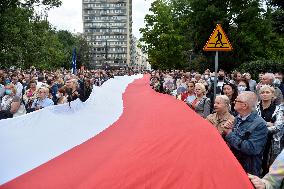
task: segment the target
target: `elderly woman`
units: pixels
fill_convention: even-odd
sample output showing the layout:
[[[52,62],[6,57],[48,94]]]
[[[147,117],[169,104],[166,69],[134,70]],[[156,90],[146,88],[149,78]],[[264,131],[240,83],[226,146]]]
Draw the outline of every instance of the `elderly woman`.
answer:
[[[14,115],[18,110],[19,109],[21,100],[19,96],[16,96],[16,89],[14,85],[13,84],[9,84],[5,86],[5,95],[2,100],[0,108],[0,120],[2,119],[11,118],[13,117],[13,113]]]
[[[220,134],[223,134],[224,130],[224,124],[228,121],[234,122],[234,116],[230,114],[230,102],[229,98],[225,95],[219,95],[221,96],[217,96],[214,103],[214,107],[215,113],[208,115],[206,119],[215,126]]]
[[[280,144],[281,140],[283,136],[283,126],[284,122],[283,117],[283,105],[274,105],[276,104],[272,102],[275,98],[275,88],[268,85],[264,85],[259,89],[260,99],[261,99],[256,109],[257,110],[259,115],[267,122],[267,125],[269,130],[268,139],[267,141],[263,159],[263,174],[266,174],[268,171],[268,169],[271,164],[275,159],[282,149],[282,147]]]
[[[206,91],[205,86],[201,83],[196,83],[195,86],[195,95],[196,97],[191,104],[187,104],[194,109],[196,113],[197,113],[204,118],[206,118],[210,113],[210,107],[211,103],[209,98],[206,97]]]

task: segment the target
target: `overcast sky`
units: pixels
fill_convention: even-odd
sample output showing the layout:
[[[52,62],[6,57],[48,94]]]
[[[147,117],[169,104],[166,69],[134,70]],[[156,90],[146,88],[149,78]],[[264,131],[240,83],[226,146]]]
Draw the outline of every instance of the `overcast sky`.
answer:
[[[82,0],[62,0],[62,6],[58,8],[55,8],[49,11],[48,16],[49,14],[48,19],[51,23],[54,26],[58,29],[68,30],[71,32],[82,32],[83,28],[82,19]],[[133,2],[133,33],[135,37],[141,37],[141,36],[138,29],[144,26],[144,18],[147,13],[148,13],[151,3],[155,0],[132,0]]]

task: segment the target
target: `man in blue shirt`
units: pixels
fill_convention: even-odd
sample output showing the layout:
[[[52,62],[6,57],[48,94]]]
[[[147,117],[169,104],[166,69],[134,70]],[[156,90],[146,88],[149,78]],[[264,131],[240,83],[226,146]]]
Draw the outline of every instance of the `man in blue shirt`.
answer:
[[[42,87],[38,89],[38,93],[37,97],[39,97],[35,100],[34,101],[31,107],[32,109],[34,108],[36,110],[40,110],[38,109],[44,108],[48,106],[54,105],[54,102],[49,98],[46,96],[49,94],[49,90],[47,88],[43,87]]]

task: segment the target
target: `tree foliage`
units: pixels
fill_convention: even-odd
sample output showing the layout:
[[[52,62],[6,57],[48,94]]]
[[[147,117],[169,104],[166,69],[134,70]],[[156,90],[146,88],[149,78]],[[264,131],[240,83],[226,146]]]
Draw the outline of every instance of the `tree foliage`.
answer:
[[[247,62],[241,65],[238,69],[240,71],[244,73],[248,72],[251,73],[251,74],[254,79],[258,79],[258,73],[272,72],[272,73],[279,72],[284,72],[284,61],[270,60],[256,60],[258,61],[253,61]]]
[[[280,35],[284,35],[284,1],[282,0],[271,0],[270,3],[270,4],[275,11],[272,13],[272,17],[274,29],[274,31],[280,34]]]
[[[24,1],[10,0],[5,0],[0,3],[0,50],[0,59],[1,67],[6,67],[15,66],[25,68],[32,66],[36,66],[42,68],[57,68],[62,67],[71,68],[72,50],[75,47],[80,50],[77,56],[80,57],[78,66],[83,65],[88,66],[90,61],[89,56],[89,47],[83,37],[79,36],[73,36],[69,31],[56,31],[47,20],[36,14],[33,7],[36,6],[43,5],[49,8],[60,5],[62,1],[56,0],[28,0]]]
[[[175,68],[182,67],[183,64],[185,64],[185,54],[187,44],[185,44],[186,40],[182,30],[183,25],[182,21],[178,21],[178,18],[173,13],[173,9],[177,9],[180,4],[170,4],[162,0],[158,0],[153,3],[150,10],[154,13],[150,15],[146,15],[145,19],[146,23],[146,27],[141,29],[143,36],[141,40],[144,44],[142,46],[143,50],[147,51],[150,56],[149,57],[151,63],[153,68]],[[181,11],[180,14],[184,14]]]
[[[0,13],[3,12],[4,12],[8,9],[13,8],[20,7],[28,9],[32,9],[35,7],[41,6],[45,8],[45,9],[49,9],[53,7],[58,7],[62,4],[61,0],[1,0],[0,3]]]
[[[274,0],[273,7],[264,8],[261,0],[165,0],[155,0],[150,9],[152,13],[145,16],[146,26],[140,30],[143,36],[140,40],[144,51],[148,53],[150,63],[155,67],[162,68],[183,68],[186,64],[190,63],[190,68],[197,69],[207,67],[214,68],[214,52],[203,52],[203,47],[211,34],[217,23],[221,23],[233,46],[234,50],[231,52],[220,52],[219,65],[226,70],[231,70],[246,62],[266,59],[269,60],[276,60],[283,59],[284,45],[283,36],[276,32],[275,15],[283,5],[282,1]],[[196,57],[196,59],[190,61],[189,55],[192,50],[190,57]]]

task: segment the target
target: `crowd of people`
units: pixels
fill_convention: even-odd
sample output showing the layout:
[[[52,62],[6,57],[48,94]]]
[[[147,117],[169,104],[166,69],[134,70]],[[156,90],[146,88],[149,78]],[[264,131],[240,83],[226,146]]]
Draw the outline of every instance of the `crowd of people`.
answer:
[[[92,91],[93,85],[100,86],[111,77],[118,76],[135,73],[130,69],[106,70],[78,70],[77,74],[72,74],[71,71],[63,69],[52,71],[38,70],[33,67],[27,70],[15,69],[0,69],[0,120],[3,119],[15,117],[41,109],[49,106],[67,103],[79,99],[83,102],[87,100]]]
[[[284,177],[284,151],[282,150],[284,145],[284,105],[283,101],[284,91],[283,73],[260,73],[257,81],[252,79],[250,73],[242,73],[235,71],[229,74],[222,70],[216,73],[217,81],[216,96],[214,99],[214,83],[215,73],[207,69],[204,73],[192,72],[186,72],[181,70],[167,71],[152,71],[151,74],[150,84],[155,91],[171,95],[175,98],[184,102],[193,110],[213,125],[223,138],[244,169],[249,175],[249,177],[257,189],[268,188],[280,188],[282,182]],[[130,75],[135,73],[131,70],[79,70],[77,74],[72,74],[71,71],[63,69],[54,71],[37,70],[33,67],[27,70],[16,69],[0,70],[0,120],[15,117],[41,109],[49,106],[66,103],[79,99],[83,102],[87,100],[91,93],[93,85],[100,86],[110,78],[119,75]],[[260,179],[261,175],[265,177]]]
[[[284,144],[284,106],[283,102],[284,90],[283,73],[260,73],[257,81],[252,79],[250,73],[242,73],[235,71],[231,73],[227,73],[223,70],[219,70],[216,74],[208,69],[203,73],[193,72],[187,72],[178,70],[170,71],[152,71],[151,74],[150,84],[155,91],[171,95],[179,100],[184,101],[188,106],[202,117],[207,120],[215,127],[249,176],[256,189],[273,188],[280,188],[284,180],[284,151],[282,151]],[[216,98],[214,98],[214,84],[215,74],[217,78]],[[265,177],[260,179],[261,175]]]

